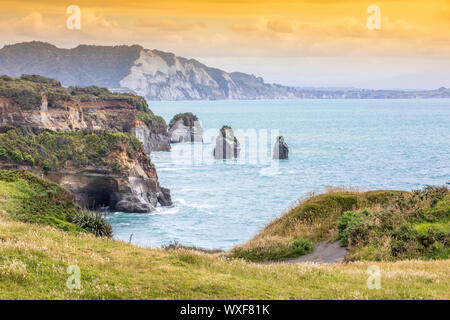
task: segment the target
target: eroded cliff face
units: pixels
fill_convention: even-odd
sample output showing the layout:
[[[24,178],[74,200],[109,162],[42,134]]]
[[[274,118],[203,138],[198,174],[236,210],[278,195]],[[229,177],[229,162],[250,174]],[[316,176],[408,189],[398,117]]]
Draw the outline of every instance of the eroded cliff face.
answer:
[[[40,175],[61,185],[74,193],[78,202],[87,208],[108,207],[113,211],[136,212],[150,212],[159,204],[164,206],[171,205],[170,191],[159,185],[157,173],[149,157],[150,151],[169,151],[170,145],[165,122],[150,111],[140,97],[125,95],[116,95],[97,87],[83,88],[63,88],[57,83],[38,76],[28,76],[23,79],[1,77],[0,90],[0,168],[20,168]],[[49,140],[44,137],[47,129],[56,142],[50,147]],[[67,154],[78,154],[86,152],[85,160]]]
[[[238,72],[228,73],[219,69],[209,67],[195,60],[176,56],[174,54],[155,50],[142,49],[138,58],[130,69],[129,74],[120,81],[120,88],[127,89],[151,100],[192,100],[243,99],[280,98],[294,98],[295,94],[291,88],[264,83],[262,78]]]
[[[141,121],[136,121],[134,125],[131,129],[130,133],[141,141],[144,147],[145,153],[149,154],[153,151],[170,151],[170,143],[168,133],[165,131],[157,131],[155,132],[149,129],[147,125]]]
[[[117,100],[101,101],[103,100],[82,102],[77,104],[71,101],[62,102],[56,107],[49,106],[47,96],[43,92],[41,106],[37,108],[25,108],[12,101],[12,99],[0,96],[0,126],[20,128],[34,132],[47,129],[54,131],[83,130],[96,131],[108,129],[131,133],[141,141],[144,146],[145,151],[149,154],[153,151],[170,151],[170,146],[168,134],[166,130],[156,130],[150,127],[142,121],[137,119],[137,115],[138,111],[135,106],[131,105],[125,101]]]
[[[45,176],[49,179],[72,191],[76,196],[77,202],[86,207],[92,208],[99,207],[108,207],[114,211],[143,213],[153,211],[156,207],[158,203],[164,206],[171,205],[170,190],[160,187],[156,171],[145,154],[140,155],[138,159],[134,160],[128,158],[126,154],[117,153],[109,156],[117,159],[121,159],[121,166],[127,169],[117,171],[107,167],[89,167],[77,168],[67,167],[56,172],[50,172]]]
[[[77,203],[84,207],[93,209],[101,207],[108,207],[113,211],[143,213],[153,211],[157,205],[170,206],[172,203],[169,189],[163,188],[159,185],[157,173],[149,158],[144,152],[140,152],[134,159],[129,157],[126,151],[115,151],[108,155],[107,160],[115,163],[119,169],[106,165],[97,166],[93,165],[79,166],[67,161],[59,168],[47,171],[38,166],[34,166],[8,161],[0,161],[0,169],[22,169],[33,173],[52,181],[73,192]]]

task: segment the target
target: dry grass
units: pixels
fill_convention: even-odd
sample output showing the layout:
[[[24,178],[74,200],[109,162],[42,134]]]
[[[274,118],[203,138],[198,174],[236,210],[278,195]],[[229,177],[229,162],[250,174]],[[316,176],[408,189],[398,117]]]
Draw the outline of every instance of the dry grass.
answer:
[[[311,241],[335,240],[337,236],[337,222],[344,212],[363,208],[378,208],[386,204],[392,197],[401,193],[407,194],[407,192],[386,190],[372,191],[363,191],[354,187],[328,187],[326,192],[318,195],[310,194],[293,205],[289,210],[266,226],[260,233],[243,245],[233,248],[232,253],[234,256],[243,257],[255,251],[261,252],[260,256],[266,259],[273,259],[275,253],[280,250],[284,250],[292,245],[293,239],[303,238],[313,240]],[[268,252],[264,255],[262,252]]]
[[[209,254],[185,249],[165,250],[149,250],[133,246],[123,242],[86,235],[77,235],[51,228],[9,220],[5,217],[0,217],[0,299],[449,299],[450,275],[450,260],[436,261],[423,261],[379,262],[374,263],[381,269],[381,290],[368,290],[366,283],[368,277],[367,268],[375,262],[360,262],[331,265],[297,264],[259,265],[237,260],[229,260],[221,254]],[[81,270],[81,290],[69,290],[66,286],[68,275],[65,270],[71,265],[78,265]]]
[[[225,253],[208,253],[172,246],[169,250],[161,249],[147,250],[123,242],[82,233],[68,232],[46,226],[10,220],[10,213],[15,210],[23,197],[22,192],[14,184],[4,183],[0,191],[0,272],[0,299],[449,299],[450,275],[450,260],[424,261],[376,262],[381,271],[381,290],[369,290],[366,283],[368,277],[367,268],[375,262],[361,262],[331,265],[293,264],[266,265],[249,263],[239,259],[230,259]],[[308,229],[312,237],[324,236],[319,221],[327,221],[327,206],[341,205],[343,209],[370,202],[375,203],[384,197],[385,192],[360,194],[342,193],[315,196],[303,202],[299,207],[294,207],[286,214],[289,218],[296,217],[302,221],[312,221],[311,227],[304,222],[302,227],[295,226],[286,232],[282,228],[284,221],[274,221],[261,236],[251,240],[254,246],[262,247],[268,244],[290,250],[288,238]],[[66,285],[68,278],[67,267],[77,265],[81,271],[81,290],[70,290]]]

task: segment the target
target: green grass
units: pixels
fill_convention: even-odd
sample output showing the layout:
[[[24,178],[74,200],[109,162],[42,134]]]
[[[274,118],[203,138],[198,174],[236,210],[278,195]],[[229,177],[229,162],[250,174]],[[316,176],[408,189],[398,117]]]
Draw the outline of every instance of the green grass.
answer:
[[[440,261],[361,262],[331,265],[312,265],[308,264],[286,265],[259,265],[237,260],[229,260],[218,254],[208,254],[187,250],[147,250],[123,242],[85,235],[68,233],[47,227],[11,221],[0,215],[0,299],[7,299],[449,299],[450,273],[450,260]],[[366,285],[368,267],[375,264],[381,268],[381,290],[369,290]],[[65,286],[69,275],[66,271],[70,265],[77,265],[81,271],[81,290],[70,290]]]
[[[414,229],[420,233],[423,234],[427,234],[431,229],[435,232],[439,232],[450,233],[450,221],[444,223],[435,222],[437,223],[426,222],[420,223],[414,225]]]
[[[254,261],[258,262],[265,261],[280,261],[298,257],[312,252],[314,248],[314,243],[307,239],[302,238],[293,239],[285,243],[279,243],[275,246],[271,246],[267,247],[263,246],[257,246],[250,250],[246,250],[239,247],[234,248],[232,252],[232,257],[242,259],[249,261]]]
[[[196,121],[198,121],[198,117],[190,112],[186,112],[188,113],[179,113],[174,116],[171,120],[169,124],[169,127],[171,127],[180,119],[182,119],[184,125],[189,127],[193,127]]]
[[[3,133],[0,133],[0,160],[6,161],[19,164],[39,167],[46,171],[53,170],[58,170],[66,165],[75,166],[84,166],[88,165],[107,166],[119,170],[124,169],[120,163],[118,163],[116,157],[107,157],[114,152],[125,152],[128,158],[135,159],[137,155],[143,152],[143,148],[138,139],[129,134],[116,131],[87,132],[81,131],[55,132],[49,131],[45,131],[39,134],[30,133],[24,134],[15,129],[10,129]]]
[[[334,265],[288,264],[267,265],[250,263],[239,259],[230,259],[227,253],[209,254],[184,248],[158,249],[145,249],[113,239],[98,237],[80,230],[70,221],[71,228],[54,222],[65,219],[64,215],[76,210],[65,191],[54,184],[47,182],[27,173],[12,171],[0,171],[0,299],[449,299],[450,273],[450,260],[430,261],[413,260],[393,262],[354,262]],[[367,268],[375,263],[381,270],[381,290],[368,290],[366,283],[368,277]],[[69,266],[79,266],[81,273],[81,289],[70,290],[65,284],[70,276],[67,272]],[[293,241],[299,251],[310,250],[310,243],[302,238]],[[23,214],[33,219],[26,219],[27,223],[15,219]],[[48,215],[53,215],[59,220],[51,219]]]
[[[74,195],[65,189],[54,183],[39,178],[35,175],[18,170],[0,170],[0,208],[9,218],[20,221],[54,227],[71,233],[90,232],[99,235],[104,235],[111,236],[112,232],[110,225],[94,213],[83,210],[76,204]]]
[[[450,191],[445,187],[427,187],[422,190],[411,192],[384,190],[363,192],[348,190],[333,189],[323,194],[310,196],[293,207],[279,218],[275,220],[248,242],[232,249],[231,256],[253,261],[282,260],[301,255],[296,253],[293,246],[294,239],[303,238],[314,242],[339,240],[343,246],[348,246],[349,251],[346,260],[390,260],[413,259],[449,259],[450,234],[448,228],[450,205]]]
[[[145,99],[143,97],[127,94],[112,93],[107,89],[93,86],[85,87],[62,87],[60,83],[56,80],[47,78],[37,75],[23,75],[19,78],[15,78],[7,76],[0,76],[0,96],[4,96],[10,98],[15,102],[23,109],[39,109],[42,103],[42,98],[41,94],[45,93],[47,97],[49,107],[58,108],[63,107],[63,102],[71,101],[76,104],[80,102],[104,100],[115,100],[124,101],[135,107],[138,111],[149,112],[149,109]]]
[[[149,127],[152,132],[159,133],[165,133],[167,129],[167,125],[165,121],[162,117],[155,115],[150,111],[148,112],[144,112],[140,111],[136,113],[136,118],[142,121]]]

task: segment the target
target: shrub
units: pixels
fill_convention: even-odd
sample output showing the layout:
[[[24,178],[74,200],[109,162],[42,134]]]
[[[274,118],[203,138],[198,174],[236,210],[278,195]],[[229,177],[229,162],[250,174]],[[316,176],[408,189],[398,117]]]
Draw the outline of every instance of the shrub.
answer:
[[[0,160],[6,160],[8,158],[8,154],[7,150],[1,147],[0,148]]]
[[[423,189],[410,192],[405,191],[381,190],[362,192],[352,189],[334,188],[323,194],[309,196],[291,208],[283,215],[269,224],[257,235],[246,243],[236,247],[231,252],[231,256],[253,261],[270,260],[279,260],[295,252],[292,241],[299,238],[309,239],[313,241],[326,241],[339,240],[341,244],[348,247],[347,260],[436,259],[446,259],[450,257],[450,192],[448,187],[427,186]]]
[[[165,121],[162,117],[155,115],[151,112],[146,112],[140,111],[136,113],[136,118],[144,122],[149,128],[151,132],[156,133],[166,133],[167,127],[167,125]]]
[[[190,112],[186,112],[188,113],[180,113],[175,115],[172,119],[169,124],[169,127],[171,127],[180,119],[182,119],[184,125],[189,127],[193,127],[196,121],[198,121],[198,117]]]
[[[421,234],[427,234],[431,229],[432,231],[437,232],[450,233],[450,221],[446,223],[434,223],[426,222],[420,223],[415,225],[414,228],[416,230]]]
[[[47,225],[67,231],[81,232],[81,228],[71,223],[69,219],[77,210],[81,210],[74,202],[74,198],[73,194],[54,183],[41,179],[34,175],[20,170],[0,170],[0,181],[11,183],[11,187],[13,187],[19,191],[18,198],[20,205],[12,207],[8,212],[12,218],[25,222]]]
[[[96,154],[95,156],[99,158],[103,157],[107,155],[109,151],[107,146],[105,145],[99,145],[96,150]]]
[[[0,95],[8,98],[20,106],[21,109],[32,109],[40,107],[42,100],[40,89],[41,85],[31,82],[14,78],[8,77],[0,77]]]
[[[39,75],[30,75],[24,74],[19,78],[22,80],[33,82],[50,85],[56,86],[60,86],[61,85],[59,81],[49,78]]]
[[[27,133],[20,133],[16,128],[5,133],[0,133],[0,147],[7,151],[9,161],[18,163],[39,164],[45,171],[58,170],[70,160],[71,166],[83,166],[88,165],[112,167],[117,156],[107,157],[114,151],[118,150],[127,154],[130,159],[136,159],[143,151],[142,143],[136,138],[130,134],[114,131],[84,132],[83,131],[67,132],[51,132],[44,131],[39,134]],[[15,157],[11,156],[14,150]]]
[[[289,259],[296,258],[305,254],[312,252],[314,248],[313,242],[304,238],[297,238],[290,241],[286,241],[280,238],[274,237],[270,243],[265,243],[262,247],[258,242],[254,243],[250,242],[243,246],[234,247],[231,252],[232,257],[244,259],[248,261],[279,261]]]
[[[93,86],[89,87],[62,87],[59,81],[38,75],[23,75],[19,78],[15,78],[4,76],[0,76],[0,96],[4,96],[11,99],[23,109],[32,108],[39,108],[42,103],[42,98],[41,93],[46,94],[49,107],[62,107],[62,102],[69,101],[76,103],[85,101],[110,100],[124,101],[133,106],[139,111],[146,112],[150,112],[146,100],[142,97],[127,93],[114,93],[105,88],[101,88]]]
[[[293,252],[294,250],[296,256],[299,256],[304,255],[313,251],[314,247],[314,245],[310,240],[302,238],[297,238],[299,239],[294,239],[293,244]]]
[[[364,220],[364,216],[366,216],[369,214],[368,211],[364,211],[361,213],[353,211],[346,211],[340,219],[338,223],[338,239],[342,246],[348,246],[349,242],[349,229],[355,229],[362,224]]]
[[[407,225],[402,225],[397,229],[392,232],[391,252],[394,257],[400,256],[404,256],[409,257],[413,256],[420,251],[419,243],[418,239],[420,234],[415,230]]]
[[[48,160],[44,160],[42,164],[42,166],[43,170],[48,171],[52,170],[51,169],[51,168],[50,164]]]
[[[2,75],[1,77],[0,75],[0,80],[5,81],[13,81],[13,78],[7,75]]]
[[[75,202],[75,198],[73,194],[67,190],[52,182],[41,179],[34,175],[21,170],[0,170],[0,185],[2,182],[11,183],[11,188],[18,191],[19,206],[11,206],[7,213],[13,218],[25,222],[41,224],[57,228],[66,231],[78,233],[84,230],[92,233],[98,236],[112,236],[112,230],[110,225],[105,221],[101,215],[96,213],[82,210]]]
[[[20,162],[24,161],[24,159],[22,153],[21,154],[20,150],[13,150],[11,153],[11,155],[12,159],[18,162]]]
[[[113,162],[112,166],[112,170],[115,172],[120,172],[122,170],[122,166],[119,162],[115,161],[116,162]]]
[[[33,166],[35,163],[35,161],[32,155],[28,154],[24,154],[24,161],[29,164]]]
[[[106,237],[112,237],[112,228],[110,224],[104,220],[101,214],[93,211],[82,210],[77,212],[72,218],[72,221],[77,225],[83,229],[90,232],[97,236]]]

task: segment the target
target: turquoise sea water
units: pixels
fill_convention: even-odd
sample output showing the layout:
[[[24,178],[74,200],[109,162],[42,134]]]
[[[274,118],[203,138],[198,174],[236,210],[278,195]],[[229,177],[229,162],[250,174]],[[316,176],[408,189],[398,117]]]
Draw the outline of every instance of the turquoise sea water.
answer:
[[[242,130],[247,133],[255,132],[260,140],[257,144],[260,149],[244,148],[242,161],[229,161],[213,160],[211,138],[203,144],[174,144],[171,152],[155,152],[151,157],[156,166],[161,185],[171,189],[174,205],[148,214],[111,213],[108,218],[113,227],[115,237],[127,241],[133,233],[132,242],[144,246],[160,246],[175,241],[204,248],[228,249],[249,239],[269,222],[280,215],[299,198],[310,192],[321,192],[328,186],[355,186],[364,189],[394,189],[411,190],[427,185],[442,185],[450,180],[450,99],[434,99],[430,100],[318,100],[226,101],[150,102],[151,109],[169,122],[173,115],[180,112],[192,112],[200,118],[207,137],[213,137],[223,124],[231,125],[235,131]],[[284,135],[290,150],[289,159],[275,163],[265,157],[255,155],[272,141],[264,142],[263,130]],[[237,134],[240,141],[250,143],[245,136]]]

